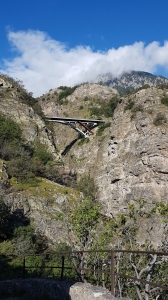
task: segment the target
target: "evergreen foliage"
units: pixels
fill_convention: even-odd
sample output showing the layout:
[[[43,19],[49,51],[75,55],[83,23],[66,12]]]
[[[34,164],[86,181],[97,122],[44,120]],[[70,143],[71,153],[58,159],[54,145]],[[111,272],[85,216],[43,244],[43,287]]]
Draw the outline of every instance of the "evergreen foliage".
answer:
[[[101,136],[103,132],[106,128],[110,127],[111,123],[109,122],[101,124],[100,124],[97,131],[97,135],[100,136]]]
[[[100,118],[102,116],[104,116],[108,118],[109,117],[113,117],[114,111],[116,108],[118,104],[119,100],[118,96],[117,95],[113,97],[106,103],[99,102],[101,103],[99,103],[99,107],[96,107],[94,106],[90,108],[90,114],[91,116],[94,115]]]
[[[166,96],[161,99],[161,103],[167,106],[168,106],[168,97]]]
[[[20,182],[28,182],[31,184],[37,184],[36,176],[45,177],[58,183],[63,184],[63,180],[57,169],[55,169],[52,165],[53,158],[51,153],[47,149],[46,145],[42,144],[39,142],[28,144],[25,141],[22,136],[22,131],[19,125],[9,118],[7,118],[0,114],[0,158],[6,160],[6,166],[9,177],[15,177]]]
[[[57,101],[60,105],[64,103],[63,99],[67,97],[73,93],[78,86],[75,86],[71,88],[72,87],[63,86],[59,86],[61,87],[57,87],[63,91],[60,93],[59,94]]]

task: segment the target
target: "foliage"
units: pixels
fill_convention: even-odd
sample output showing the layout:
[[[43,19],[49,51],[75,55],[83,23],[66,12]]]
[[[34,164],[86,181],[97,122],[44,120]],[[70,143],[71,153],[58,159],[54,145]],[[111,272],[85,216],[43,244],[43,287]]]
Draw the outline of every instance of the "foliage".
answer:
[[[8,82],[12,84],[12,88],[15,88],[17,90],[18,94],[18,98],[21,102],[26,104],[32,107],[35,113],[39,115],[40,117],[44,119],[44,115],[42,111],[41,107],[38,102],[38,99],[33,97],[31,92],[29,93],[24,86],[22,81],[20,80],[16,80],[11,77],[10,77],[7,75],[3,74],[2,77],[8,81]]]
[[[101,124],[100,124],[97,131],[97,135],[100,136],[102,135],[103,131],[107,128],[111,126],[111,123],[109,122]]]
[[[161,99],[161,103],[167,106],[168,106],[168,97],[166,96]]]
[[[6,238],[8,234],[9,230],[9,229],[8,225],[9,227],[10,212],[9,208],[4,202],[2,196],[0,196],[0,241]]]
[[[107,117],[113,117],[114,111],[116,108],[118,104],[119,100],[117,95],[113,97],[107,102],[109,103],[103,103],[101,102],[99,107],[91,107],[90,109],[90,113],[91,117],[92,115],[96,115],[98,117],[105,115],[103,116]]]
[[[89,138],[81,138],[78,143],[79,146],[81,146],[86,143],[88,143],[90,141]]]
[[[159,112],[159,114],[158,112],[153,122],[154,125],[157,126],[162,125],[166,123],[167,123],[167,121],[166,117],[163,113]]]
[[[168,84],[166,83],[162,83],[157,85],[156,86],[156,87],[162,89],[162,90],[167,89],[168,89]]]
[[[11,144],[9,145],[14,145],[19,141],[21,140],[22,135],[22,131],[19,126],[19,125],[9,118],[4,117],[6,116],[0,115],[0,143],[1,147],[6,143]]]
[[[58,88],[62,90],[61,94],[60,92],[57,100],[58,104],[60,104],[60,105],[64,103],[62,99],[65,98],[73,93],[78,86],[75,86],[71,88],[72,87],[63,86],[61,86]]]
[[[133,100],[130,99],[130,101],[129,99],[124,108],[124,111],[129,110],[131,110],[133,108],[134,104],[135,104]]]
[[[134,105],[132,111],[134,112],[141,111],[142,112],[143,111],[143,107],[142,104],[136,104],[138,105]]]
[[[98,188],[96,184],[95,183],[94,178],[91,177],[90,174],[86,175],[81,176],[81,178],[80,179],[76,186],[76,189],[83,193],[84,197],[89,198],[92,200],[96,199],[97,194],[98,190]]]
[[[37,157],[45,166],[50,160],[51,162],[53,158],[52,157],[51,153],[49,153],[46,146],[45,145],[38,142],[38,143],[35,144],[35,151],[34,156]]]
[[[47,146],[38,142],[30,144],[26,143],[22,136],[22,131],[19,125],[12,120],[1,115],[0,116],[0,158],[5,159],[6,161],[6,166],[9,177],[15,177],[20,182],[27,182],[33,185],[37,184],[37,180],[36,176],[45,177],[61,184],[63,184],[63,181],[57,170],[50,163],[52,162],[53,158],[52,154],[48,151]]]
[[[76,236],[79,240],[80,244],[82,248],[85,248],[90,242],[89,238],[92,234],[97,224],[97,222],[100,216],[99,207],[99,205],[95,205],[91,199],[85,199],[81,204],[74,209],[70,217],[70,219],[71,225]]]
[[[141,90],[150,88],[150,85],[148,84],[146,84],[142,86],[136,89],[135,89],[134,93],[136,93]]]

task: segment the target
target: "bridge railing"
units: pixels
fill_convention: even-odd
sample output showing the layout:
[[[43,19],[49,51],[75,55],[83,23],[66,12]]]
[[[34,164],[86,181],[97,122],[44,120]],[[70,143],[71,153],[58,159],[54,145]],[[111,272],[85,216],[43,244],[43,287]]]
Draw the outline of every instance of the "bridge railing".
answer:
[[[124,278],[130,280],[138,285],[142,283],[146,285],[147,284],[153,287],[168,291],[168,275],[166,285],[158,281],[156,282],[145,280],[139,276],[132,276],[132,274],[127,274],[118,272],[117,264],[116,262],[118,259],[117,255],[120,254],[125,255],[123,254],[146,256],[150,256],[157,255],[157,257],[162,257],[162,263],[164,263],[168,272],[168,253],[164,252],[146,251],[120,250],[116,249],[109,250],[93,250],[83,251],[61,252],[47,252],[40,255],[29,254],[21,256],[12,256],[15,260],[19,259],[18,267],[20,268],[21,272],[18,277],[26,278],[29,270],[31,276],[34,271],[36,277],[40,276],[47,277],[55,276],[54,269],[58,271],[56,275],[58,277],[62,280],[67,276],[67,271],[70,279],[72,272],[74,278],[74,274],[77,274],[78,280],[85,281],[85,279],[89,281],[89,278],[92,278],[91,283],[96,283],[94,284],[105,286],[110,289],[111,295],[115,295],[115,291],[116,283],[118,278]],[[2,258],[0,261],[0,269],[1,265]],[[41,271],[45,269],[45,273]],[[3,270],[0,270],[2,275]],[[128,258],[126,262],[130,261]],[[89,256],[91,257],[89,262]]]

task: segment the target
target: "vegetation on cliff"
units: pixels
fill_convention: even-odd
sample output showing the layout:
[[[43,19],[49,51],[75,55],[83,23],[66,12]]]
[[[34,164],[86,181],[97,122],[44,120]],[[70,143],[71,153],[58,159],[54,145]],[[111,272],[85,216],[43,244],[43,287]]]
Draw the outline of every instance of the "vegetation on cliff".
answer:
[[[73,186],[74,190],[78,190],[73,197],[71,190],[64,187],[65,182],[55,166],[52,155],[48,151],[44,144],[38,143],[29,143],[23,139],[20,126],[4,115],[0,115],[0,157],[5,163],[13,188],[24,194],[28,184],[33,190],[33,198],[37,195],[46,199],[45,205],[52,206],[57,196],[55,188],[52,188],[52,182],[46,183],[45,178],[62,184],[57,186],[62,197],[58,211],[52,211],[52,217],[62,222],[68,237],[65,244],[55,245],[55,249],[62,250],[91,250],[97,248],[139,250],[151,250],[168,251],[167,236],[167,226],[168,222],[167,215],[168,208],[165,201],[150,199],[150,204],[140,189],[136,192],[136,188],[139,180],[142,188],[146,180],[150,183],[149,177],[145,177],[146,173],[155,172],[156,164],[151,168],[152,160],[148,162],[146,153],[147,145],[146,141],[150,136],[145,140],[145,145],[141,152],[146,155],[140,158],[136,151],[141,146],[143,141],[142,137],[144,132],[148,130],[147,125],[149,121],[147,117],[151,119],[150,125],[154,135],[154,130],[165,135],[167,118],[163,119],[163,113],[157,112],[155,103],[152,98],[152,107],[154,114],[150,113],[150,108],[144,106],[150,102],[152,89],[144,96],[149,87],[139,88],[139,92],[145,99],[141,104],[137,94],[130,94],[120,101],[119,96],[111,97],[104,101],[98,98],[83,98],[81,102],[76,101],[77,112],[90,114],[90,116],[107,117],[111,121],[115,110],[119,110],[119,103],[122,103],[122,113],[115,118],[108,142],[108,150],[103,147],[99,137],[107,127],[111,126],[111,122],[103,124],[98,129],[94,141],[90,139],[80,140],[72,156],[70,168],[76,171],[77,159],[81,162],[80,173],[84,173],[78,183],[74,179]],[[22,260],[6,261],[6,254],[44,254],[46,243],[44,236],[37,236],[29,221],[24,218],[22,212],[11,213],[1,198],[0,217],[1,241],[0,245],[2,260],[6,267],[13,266],[18,270]],[[157,281],[158,273],[163,285],[166,284],[167,268],[165,266],[166,258],[160,259],[154,256],[141,257],[137,255],[118,255],[116,257],[116,270],[133,276],[138,274],[139,278],[146,279],[150,276]],[[154,299],[156,291],[142,285],[121,279],[116,279],[116,294],[129,296],[133,299]],[[107,215],[103,214],[102,200],[98,192],[93,176],[85,174],[100,167],[102,173],[99,177],[99,185],[102,181],[103,190],[107,187],[104,177],[110,187],[110,194],[108,203],[103,205],[108,208],[122,205],[118,195],[118,191],[129,196],[124,203],[124,208],[117,212],[112,210],[108,211]],[[87,268],[91,267],[103,270],[110,264],[108,255],[101,254],[96,256],[92,255],[80,254],[73,262],[77,268],[82,265]],[[39,267],[44,264],[43,259],[39,257],[35,259],[36,267],[26,275],[57,276],[59,271],[50,269],[41,274]],[[166,109],[167,103],[166,91],[159,90],[159,96],[156,100],[160,110]],[[85,279],[97,284],[101,281],[100,274],[84,273],[78,274]],[[60,104],[68,96],[75,90],[63,88],[59,98]],[[156,171],[156,181],[159,186],[160,175],[162,179],[166,178],[167,170]],[[67,109],[64,113],[74,112],[74,107],[70,101],[60,109]],[[134,128],[138,128],[134,137],[136,144],[135,150],[133,142],[128,139]],[[158,142],[160,154],[164,156],[166,145],[164,141],[163,146]],[[56,260],[54,253],[52,258],[45,258],[49,267]],[[157,244],[154,227],[162,233]],[[105,153],[100,155],[96,152],[100,145]],[[104,274],[104,281],[109,287],[109,276]],[[132,177],[134,178],[132,194],[129,195]],[[107,161],[101,161],[105,155],[113,157]],[[115,136],[120,132],[126,132],[114,141]],[[25,221],[16,221],[16,213]],[[21,100],[30,105],[33,99]],[[138,200],[135,195],[142,195],[142,199]],[[27,264],[34,263],[30,257]],[[131,149],[134,156],[132,161],[128,159],[132,156]],[[122,123],[122,119],[127,115],[126,121]],[[84,172],[81,165],[86,163]],[[95,148],[95,139],[99,140]],[[11,225],[15,217],[15,225]],[[120,130],[115,132],[115,126]],[[153,154],[157,152],[156,146]],[[120,148],[119,155],[116,151]],[[84,197],[79,197],[80,192]],[[123,180],[125,184],[119,184]],[[130,149],[127,144],[131,144]],[[97,159],[93,160],[97,154]],[[96,166],[92,165],[96,161]],[[114,169],[118,169],[115,174]],[[67,277],[71,275],[67,272]],[[122,140],[124,144],[122,149]],[[144,171],[147,165],[148,169]]]
[[[57,182],[62,183],[62,179],[57,170],[52,167],[52,163],[53,159],[52,154],[48,152],[47,147],[39,142],[33,143],[28,143],[23,139],[22,135],[22,131],[19,125],[11,119],[4,116],[0,114],[0,158],[6,161],[7,166],[7,170],[10,177],[15,177],[19,181],[26,181],[31,183],[37,184],[36,180],[36,176],[45,177]]]

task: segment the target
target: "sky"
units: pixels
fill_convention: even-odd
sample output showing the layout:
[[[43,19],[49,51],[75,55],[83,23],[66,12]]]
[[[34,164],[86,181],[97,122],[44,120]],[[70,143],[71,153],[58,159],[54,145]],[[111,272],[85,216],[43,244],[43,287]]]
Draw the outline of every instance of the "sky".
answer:
[[[163,76],[168,77],[168,0],[23,0],[14,0],[1,1],[0,12],[0,72],[22,81],[28,91],[33,93],[34,97],[38,97],[52,89],[62,85],[71,86],[94,80],[100,74],[112,73],[114,77],[119,76],[126,72],[133,70],[144,71]]]

